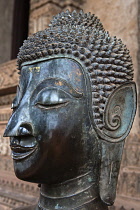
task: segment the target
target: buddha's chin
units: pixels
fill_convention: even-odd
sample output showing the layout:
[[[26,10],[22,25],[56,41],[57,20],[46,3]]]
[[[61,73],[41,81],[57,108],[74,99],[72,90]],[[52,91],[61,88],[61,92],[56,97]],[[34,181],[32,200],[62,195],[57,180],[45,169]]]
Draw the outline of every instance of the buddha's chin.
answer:
[[[24,172],[21,172],[16,169],[15,172],[16,177],[21,180],[24,181],[25,181],[33,183],[40,183],[40,179],[38,178],[37,174],[32,172],[33,173],[28,173],[26,169]]]
[[[26,181],[39,183],[38,180],[36,180],[41,169],[40,168],[40,157],[41,155],[39,151],[38,152],[38,148],[34,148],[33,150],[18,154],[12,154],[14,155],[13,160],[14,165],[14,169],[16,177],[22,180]]]
[[[32,170],[32,173],[28,173],[26,169],[24,172],[21,172],[16,169],[15,172],[16,177],[21,180],[24,181],[25,181],[33,183],[42,184],[46,183],[47,184],[46,182],[47,181],[42,178],[40,176],[38,172],[33,172]]]

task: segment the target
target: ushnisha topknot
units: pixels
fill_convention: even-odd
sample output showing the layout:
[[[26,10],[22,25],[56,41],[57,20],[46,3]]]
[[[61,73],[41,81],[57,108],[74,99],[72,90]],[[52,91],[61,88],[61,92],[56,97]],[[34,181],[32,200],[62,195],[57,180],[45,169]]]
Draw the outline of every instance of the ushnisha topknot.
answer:
[[[112,91],[120,85],[124,83],[133,79],[133,70],[131,58],[128,50],[121,40],[114,37],[110,37],[109,33],[104,30],[103,26],[100,21],[96,16],[89,13],[85,13],[81,10],[78,14],[75,10],[72,13],[67,10],[66,12],[63,12],[55,16],[51,22],[48,28],[42,31],[37,32],[24,41],[23,45],[20,49],[18,56],[18,69],[21,70],[21,64],[41,58],[52,56],[66,55],[75,57],[81,63],[85,66],[85,71],[89,72],[89,77],[91,81],[92,97],[92,105],[94,122],[99,129],[102,129],[103,125],[103,115],[105,104],[108,98]]]

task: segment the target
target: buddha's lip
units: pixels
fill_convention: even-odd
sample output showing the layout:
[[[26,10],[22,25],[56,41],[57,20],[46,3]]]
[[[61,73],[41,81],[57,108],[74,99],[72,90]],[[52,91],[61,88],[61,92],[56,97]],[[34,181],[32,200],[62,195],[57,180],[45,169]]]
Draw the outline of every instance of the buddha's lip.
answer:
[[[33,153],[34,153],[37,148],[37,145],[36,145],[32,147],[24,147],[19,145],[17,146],[11,146],[12,154],[12,158],[15,160],[20,160],[25,158],[29,156]]]

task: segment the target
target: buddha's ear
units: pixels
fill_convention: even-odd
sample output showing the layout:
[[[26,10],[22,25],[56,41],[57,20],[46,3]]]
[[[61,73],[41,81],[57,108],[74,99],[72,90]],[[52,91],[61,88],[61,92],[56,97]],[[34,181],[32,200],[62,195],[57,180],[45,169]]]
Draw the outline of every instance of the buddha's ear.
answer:
[[[122,154],[124,143],[125,138],[129,133],[131,129],[136,111],[136,87],[134,82],[130,82],[122,85],[113,91],[108,100],[106,104],[103,118],[104,126],[103,130],[97,130],[98,134],[101,140],[101,160],[100,181],[99,185],[100,191],[100,196],[103,202],[109,205],[113,204],[115,199],[117,182]]]

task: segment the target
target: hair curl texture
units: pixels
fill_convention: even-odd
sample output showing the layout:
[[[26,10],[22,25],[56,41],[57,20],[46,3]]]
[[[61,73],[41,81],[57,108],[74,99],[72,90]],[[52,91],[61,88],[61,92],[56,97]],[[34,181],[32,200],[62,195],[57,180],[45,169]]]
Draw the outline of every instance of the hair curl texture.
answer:
[[[92,105],[94,121],[98,128],[103,129],[103,114],[105,106],[107,99],[113,90],[120,85],[124,83],[133,79],[133,70],[131,58],[128,50],[121,40],[114,37],[110,37],[109,33],[104,30],[103,26],[100,21],[96,16],[89,13],[85,13],[81,10],[78,14],[75,10],[72,13],[67,10],[66,12],[63,12],[55,16],[51,22],[48,28],[42,31],[37,32],[24,41],[23,45],[20,49],[18,56],[18,69],[21,69],[21,65],[23,62],[30,61],[44,57],[48,57],[54,55],[63,55],[65,54],[73,56],[85,65],[85,70],[89,73],[89,77],[91,82],[92,96]]]

